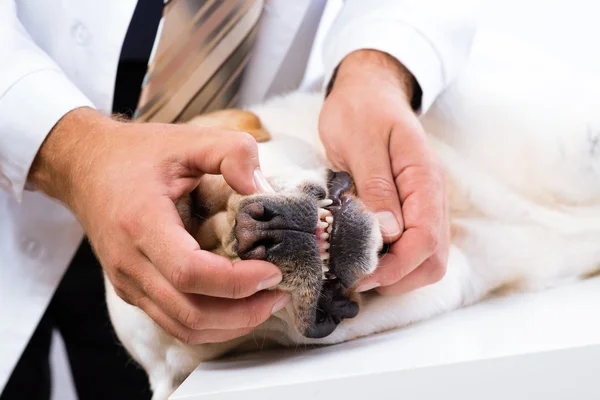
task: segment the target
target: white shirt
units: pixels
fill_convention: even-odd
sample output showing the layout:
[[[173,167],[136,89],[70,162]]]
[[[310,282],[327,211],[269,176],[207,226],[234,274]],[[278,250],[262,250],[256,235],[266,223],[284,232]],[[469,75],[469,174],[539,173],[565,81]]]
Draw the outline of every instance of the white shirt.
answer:
[[[77,107],[90,106],[109,114],[111,109],[116,73],[121,47],[137,0],[0,0],[0,326],[0,393],[27,343],[81,240],[83,231],[72,214],[59,204],[39,194],[24,190],[28,172],[36,153],[50,130],[63,115]],[[415,76],[423,92],[421,112],[425,112],[456,75],[466,59],[475,29],[475,0],[347,0],[325,41],[323,56],[325,76],[329,78],[342,59],[352,51],[364,48],[381,50],[399,59]],[[241,93],[242,103],[249,104],[294,88],[300,83],[325,0],[267,0],[254,52]]]

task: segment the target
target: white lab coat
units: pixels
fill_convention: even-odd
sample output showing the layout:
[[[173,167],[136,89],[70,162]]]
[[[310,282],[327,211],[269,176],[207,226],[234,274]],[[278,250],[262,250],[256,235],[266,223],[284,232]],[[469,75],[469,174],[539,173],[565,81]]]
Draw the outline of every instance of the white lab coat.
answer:
[[[111,109],[116,71],[122,43],[137,0],[0,0],[0,326],[0,393],[36,326],[81,240],[83,231],[71,213],[54,201],[25,189],[28,171],[36,153],[50,129],[68,111],[81,106],[91,106],[108,113]],[[416,77],[423,90],[422,112],[426,110],[456,74],[467,55],[474,32],[475,16],[472,0],[347,0],[325,41],[323,56],[325,76],[330,76],[343,57],[355,50],[365,48],[382,50],[398,58]],[[242,103],[251,103],[296,87],[300,83],[325,0],[266,0],[257,43],[241,94]]]

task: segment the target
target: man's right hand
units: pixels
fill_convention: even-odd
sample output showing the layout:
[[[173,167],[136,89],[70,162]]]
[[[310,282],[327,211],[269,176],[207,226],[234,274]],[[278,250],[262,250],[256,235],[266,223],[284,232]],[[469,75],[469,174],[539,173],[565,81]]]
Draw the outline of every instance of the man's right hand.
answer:
[[[194,189],[203,174],[221,174],[233,189],[243,194],[250,194],[262,190],[265,182],[260,172],[256,142],[249,134],[194,127],[187,125],[129,123],[112,120],[89,108],[80,108],[70,112],[57,123],[39,151],[29,175],[29,181],[37,189],[67,205],[79,219],[103,267],[119,296],[127,302],[139,307],[167,332],[185,343],[223,342],[246,334],[288,303],[289,295],[275,291],[262,291],[281,282],[281,272],[275,265],[259,261],[242,261],[233,264],[227,259],[200,249],[198,244],[185,229],[174,204],[175,200]]]

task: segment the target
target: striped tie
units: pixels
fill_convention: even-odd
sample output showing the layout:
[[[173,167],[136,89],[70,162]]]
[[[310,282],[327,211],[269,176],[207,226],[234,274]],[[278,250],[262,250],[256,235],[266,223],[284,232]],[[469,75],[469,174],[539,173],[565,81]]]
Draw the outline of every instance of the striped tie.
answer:
[[[263,6],[263,0],[169,0],[165,6],[158,35],[159,39],[151,57],[148,70],[144,80],[139,102],[134,118],[139,121],[168,123],[175,122],[184,122],[199,114],[230,107],[235,104],[243,70],[249,59],[250,51],[256,35],[257,25]]]

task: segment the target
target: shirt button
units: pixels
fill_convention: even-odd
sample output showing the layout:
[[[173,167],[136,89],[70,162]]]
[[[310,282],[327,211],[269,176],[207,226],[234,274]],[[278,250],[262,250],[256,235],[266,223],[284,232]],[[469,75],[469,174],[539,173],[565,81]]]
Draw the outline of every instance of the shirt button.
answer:
[[[73,24],[71,28],[71,34],[75,40],[75,42],[83,46],[88,45],[90,42],[92,37],[90,33],[86,27],[80,22],[76,20]]]
[[[29,239],[24,239],[22,242],[22,248],[23,252],[33,259],[39,259],[43,257],[44,253],[44,249],[42,245],[37,241]]]

